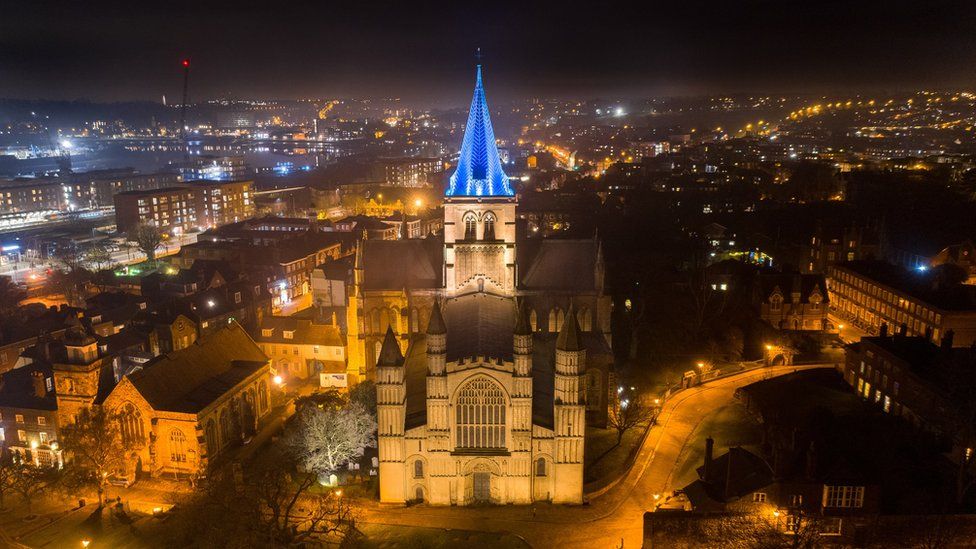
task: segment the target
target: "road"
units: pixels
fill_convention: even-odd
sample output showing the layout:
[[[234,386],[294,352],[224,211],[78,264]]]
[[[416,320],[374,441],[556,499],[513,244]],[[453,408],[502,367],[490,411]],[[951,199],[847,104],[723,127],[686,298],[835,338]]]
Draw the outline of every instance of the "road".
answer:
[[[561,547],[585,547],[602,548],[621,547],[636,548],[642,545],[643,513],[655,506],[654,494],[663,494],[680,487],[672,485],[682,452],[697,426],[708,413],[730,402],[736,389],[757,381],[807,369],[833,367],[828,364],[784,366],[743,372],[677,393],[664,404],[657,424],[644,441],[634,465],[623,480],[605,494],[582,506],[539,505],[472,508],[416,506],[407,508],[373,505],[360,520],[364,522],[486,531],[504,531],[519,535],[535,548]]]
[[[52,265],[52,261],[37,262],[33,268],[28,261],[22,261],[17,263],[4,266],[0,269],[0,275],[11,276],[15,282],[23,282],[32,288],[42,286],[46,269]],[[165,241],[157,252],[157,258],[161,258],[178,252],[183,245],[196,243],[197,234],[188,234]],[[123,265],[135,264],[146,260],[146,255],[135,249],[113,251],[110,255],[112,263]]]

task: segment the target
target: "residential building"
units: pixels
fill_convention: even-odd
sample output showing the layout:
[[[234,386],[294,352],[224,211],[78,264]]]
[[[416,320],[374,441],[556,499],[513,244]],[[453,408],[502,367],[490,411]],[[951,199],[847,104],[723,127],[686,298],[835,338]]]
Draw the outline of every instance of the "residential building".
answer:
[[[61,180],[45,178],[41,179],[19,178],[12,180],[0,181],[0,213],[6,214],[15,213],[45,211],[58,211],[66,208]]]
[[[387,185],[397,187],[424,187],[429,186],[431,176],[444,172],[444,164],[439,158],[433,158],[408,157],[406,158],[379,158],[373,165],[372,179],[382,181]]]
[[[290,379],[306,379],[317,377],[322,387],[348,388],[344,340],[338,326],[330,324],[321,324],[309,319],[301,319],[292,317],[266,316],[254,333],[254,339],[271,361],[272,375],[281,375],[286,382]]]
[[[950,329],[954,332],[954,345],[966,347],[976,341],[976,287],[958,284],[950,285],[943,283],[927,271],[912,271],[880,261],[856,261],[828,266],[827,274],[831,311],[842,320],[853,324],[873,335],[879,334],[882,325],[897,327],[905,325],[906,335],[913,336],[930,334],[933,341],[939,343]]]
[[[184,187],[167,187],[162,189],[129,191],[115,194],[114,199],[116,214],[116,225],[120,233],[128,233],[140,225],[147,224],[159,227],[162,232],[175,235],[187,234],[199,227],[197,196],[194,190]]]
[[[62,461],[61,451],[58,444],[59,436],[58,432],[59,422],[54,385],[54,375],[49,363],[35,363],[0,374],[0,448],[8,449],[37,464],[54,465]]]
[[[256,214],[256,208],[252,195],[253,180],[193,180],[187,181],[186,186],[193,190],[196,201],[196,218],[199,225],[205,229],[217,227],[253,218]]]
[[[828,319],[829,299],[824,275],[816,274],[760,273],[757,277],[760,318],[774,328],[783,330],[806,331],[825,331],[831,328]]]

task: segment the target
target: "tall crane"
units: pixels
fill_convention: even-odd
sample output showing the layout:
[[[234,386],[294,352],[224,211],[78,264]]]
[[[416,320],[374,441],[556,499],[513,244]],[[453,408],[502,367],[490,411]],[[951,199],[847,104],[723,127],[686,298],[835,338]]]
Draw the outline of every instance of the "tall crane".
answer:
[[[188,143],[186,137],[186,113],[188,102],[188,83],[190,63],[190,58],[183,58],[182,63],[184,76],[183,81],[183,89],[180,118],[180,140],[184,150],[184,159],[188,159],[189,155]]]

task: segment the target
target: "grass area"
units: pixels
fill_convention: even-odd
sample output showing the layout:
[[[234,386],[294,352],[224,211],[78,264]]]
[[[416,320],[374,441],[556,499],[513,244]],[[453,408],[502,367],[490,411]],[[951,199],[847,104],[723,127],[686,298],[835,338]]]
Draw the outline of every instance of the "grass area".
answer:
[[[694,430],[678,459],[678,465],[671,487],[678,489],[698,479],[695,469],[703,464],[704,458],[705,439],[710,436],[715,440],[714,453],[716,457],[723,454],[730,446],[740,446],[756,453],[761,440],[761,432],[759,424],[746,410],[742,404],[734,401],[708,413]]]
[[[406,548],[441,549],[460,547],[468,549],[510,548],[517,549],[530,548],[520,537],[506,533],[476,532],[472,531],[419,527],[373,524],[363,524],[359,528],[364,537],[355,541],[354,547],[368,549]]]
[[[617,442],[617,431],[613,429],[603,429],[587,426],[585,434],[584,469],[584,483],[588,483],[620,473],[633,449],[640,444],[643,435],[646,427],[646,423],[632,428],[625,433],[619,446],[615,446]]]

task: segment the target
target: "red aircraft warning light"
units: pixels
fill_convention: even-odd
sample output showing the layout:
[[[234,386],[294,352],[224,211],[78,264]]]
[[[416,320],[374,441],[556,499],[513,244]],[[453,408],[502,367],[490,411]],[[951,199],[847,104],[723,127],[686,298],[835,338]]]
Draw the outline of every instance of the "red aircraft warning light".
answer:
[[[190,64],[190,60],[187,58],[182,60],[182,66],[186,68],[188,68]]]

